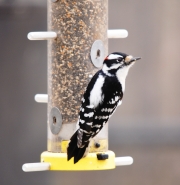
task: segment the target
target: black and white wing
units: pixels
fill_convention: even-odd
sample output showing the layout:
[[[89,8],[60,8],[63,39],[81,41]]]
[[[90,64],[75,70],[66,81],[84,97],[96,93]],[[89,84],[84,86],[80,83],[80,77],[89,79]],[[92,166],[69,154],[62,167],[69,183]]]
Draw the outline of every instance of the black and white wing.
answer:
[[[122,88],[121,85],[116,77],[110,77],[105,74],[101,71],[99,71],[94,75],[87,88],[83,98],[82,103],[80,110],[78,124],[79,128],[78,129],[71,138],[70,141],[68,148],[68,160],[70,160],[73,156],[74,158],[74,163],[78,162],[84,155],[87,147],[88,147],[91,138],[92,138],[98,134],[99,132],[107,122],[117,107],[121,100],[123,96]]]

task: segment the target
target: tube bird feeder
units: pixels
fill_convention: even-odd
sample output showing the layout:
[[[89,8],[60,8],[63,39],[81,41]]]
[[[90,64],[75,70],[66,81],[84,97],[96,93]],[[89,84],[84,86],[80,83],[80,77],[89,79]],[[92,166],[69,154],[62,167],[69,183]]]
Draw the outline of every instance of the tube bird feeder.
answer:
[[[112,38],[123,37],[127,36],[127,30],[108,30],[108,0],[85,0],[81,1],[77,0],[60,0],[58,1],[48,0],[48,32],[32,32],[27,35],[30,40],[48,40],[48,95],[36,95],[35,100],[39,102],[48,102],[47,119],[47,127],[48,131],[47,138],[47,151],[41,154],[41,163],[23,164],[23,170],[26,171],[59,170],[95,170],[114,169],[117,162],[117,165],[127,165],[132,164],[133,159],[130,157],[120,158],[122,159],[115,158],[114,152],[108,150],[108,124],[104,127],[98,135],[91,141],[89,154],[84,158],[80,160],[77,164],[73,164],[73,160],[67,161],[67,148],[69,140],[75,131],[82,97],[91,78],[101,67],[104,59],[108,52],[108,36]]]

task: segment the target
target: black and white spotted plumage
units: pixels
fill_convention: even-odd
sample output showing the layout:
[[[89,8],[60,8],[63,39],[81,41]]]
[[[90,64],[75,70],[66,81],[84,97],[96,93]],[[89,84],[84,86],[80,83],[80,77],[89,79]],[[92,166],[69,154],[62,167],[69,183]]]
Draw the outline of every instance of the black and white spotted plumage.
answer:
[[[139,58],[133,58],[132,56],[122,53],[116,52],[107,56],[104,61],[102,69],[95,74],[88,85],[83,97],[79,115],[78,125],[79,127],[72,137],[71,137],[69,145],[67,150],[68,156],[68,161],[74,156],[74,163],[78,162],[84,155],[91,139],[91,138],[95,137],[107,122],[116,109],[119,104],[120,106],[125,88],[125,79],[127,75],[129,68],[133,65],[134,61],[141,59]]]

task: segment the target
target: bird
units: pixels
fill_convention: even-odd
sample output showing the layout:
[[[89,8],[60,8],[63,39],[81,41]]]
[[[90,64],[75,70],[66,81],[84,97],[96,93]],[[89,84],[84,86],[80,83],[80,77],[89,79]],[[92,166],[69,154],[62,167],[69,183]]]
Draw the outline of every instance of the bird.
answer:
[[[88,147],[91,140],[93,138],[96,136],[108,121],[119,105],[121,105],[123,96],[125,89],[125,80],[129,70],[137,60],[142,59],[139,57],[134,57],[121,52],[113,52],[106,57],[103,62],[102,68],[94,75],[87,86],[83,96],[79,113],[79,118],[77,124],[78,128],[77,129],[70,139],[69,144],[67,148],[67,161],[74,157],[74,164],[78,162],[79,160],[87,155]]]

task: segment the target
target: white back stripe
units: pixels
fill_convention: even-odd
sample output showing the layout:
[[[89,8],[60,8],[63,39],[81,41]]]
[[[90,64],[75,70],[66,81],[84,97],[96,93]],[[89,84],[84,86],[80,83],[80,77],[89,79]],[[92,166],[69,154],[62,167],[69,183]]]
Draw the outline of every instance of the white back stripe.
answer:
[[[93,88],[91,92],[90,93],[90,105],[94,105],[95,109],[98,105],[98,104],[102,102],[103,98],[102,93],[102,89],[101,89],[103,85],[105,78],[101,75],[99,75],[97,80],[96,83],[95,83]]]

